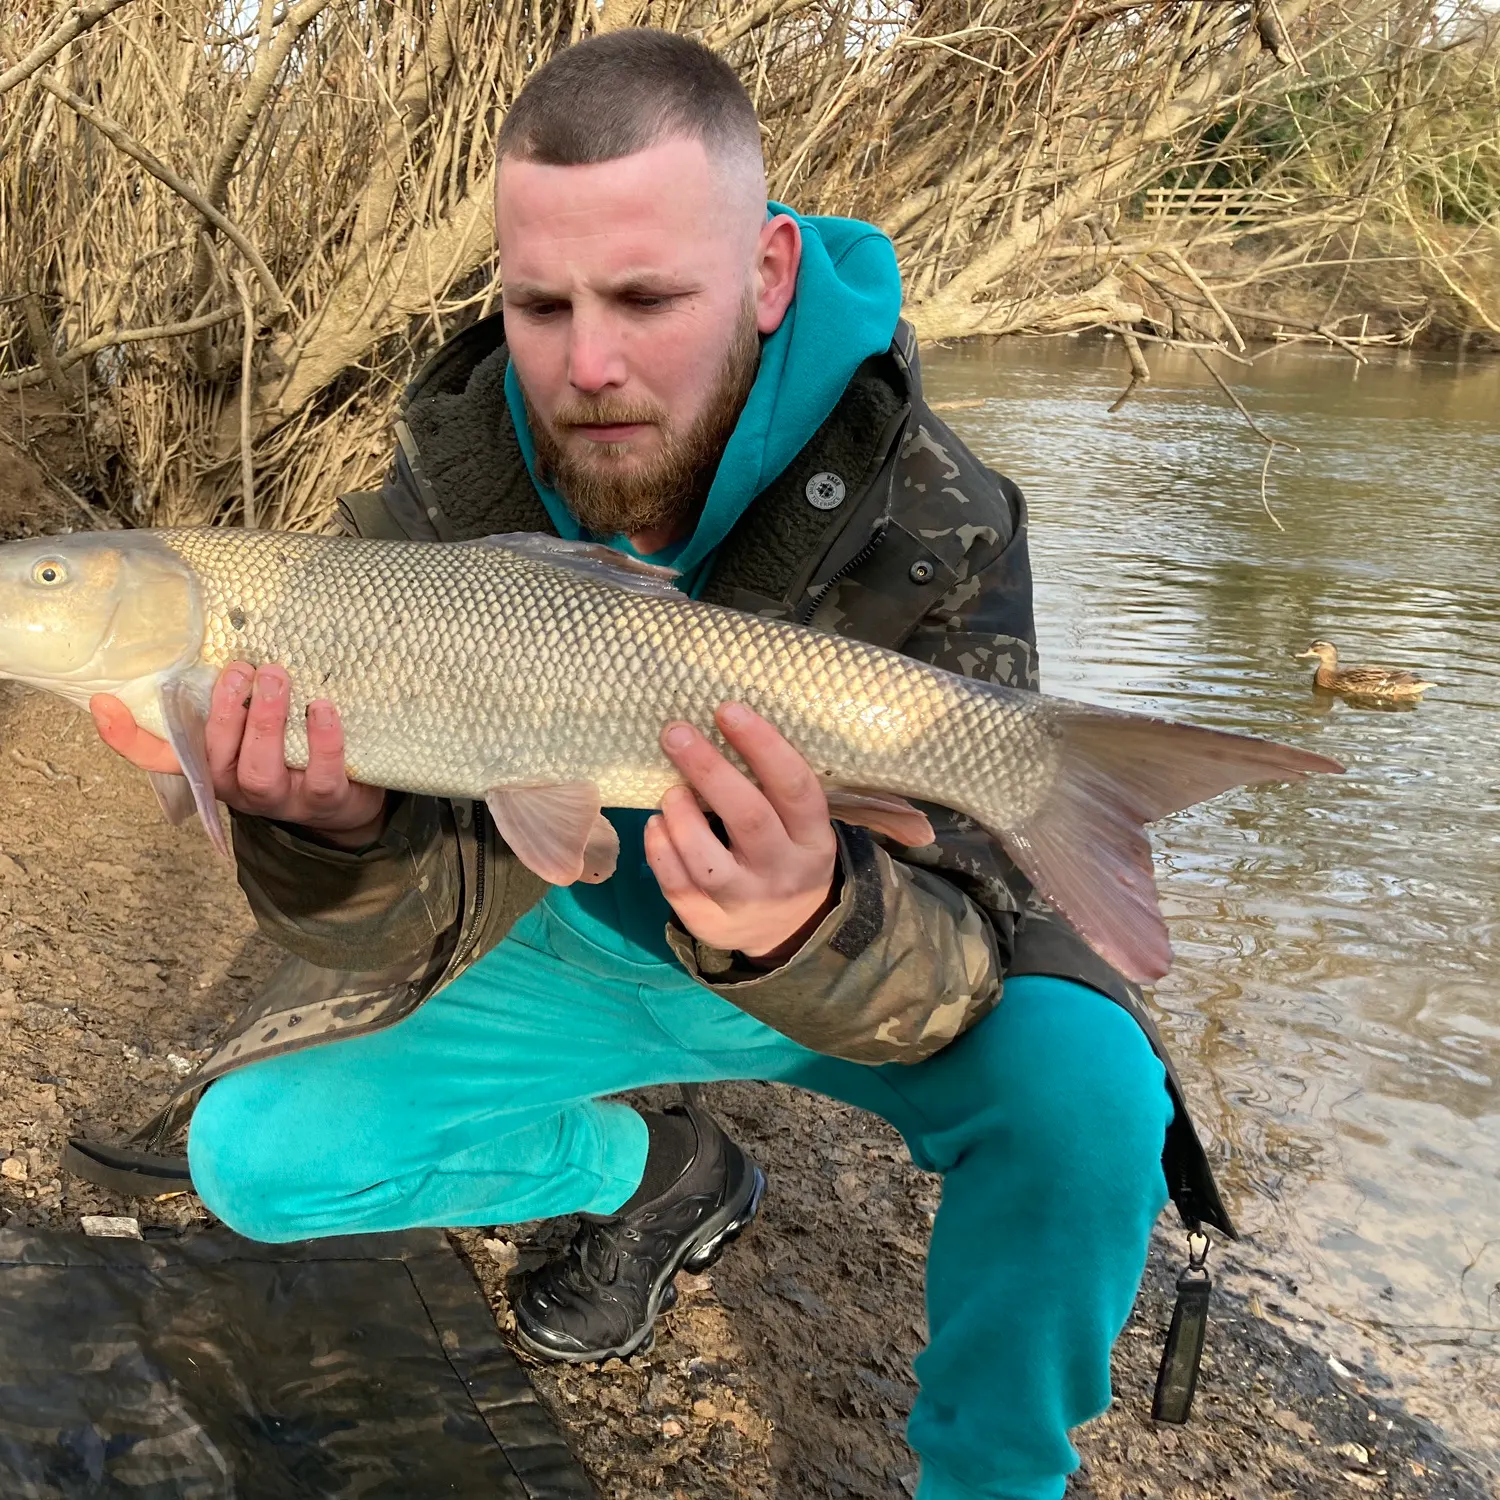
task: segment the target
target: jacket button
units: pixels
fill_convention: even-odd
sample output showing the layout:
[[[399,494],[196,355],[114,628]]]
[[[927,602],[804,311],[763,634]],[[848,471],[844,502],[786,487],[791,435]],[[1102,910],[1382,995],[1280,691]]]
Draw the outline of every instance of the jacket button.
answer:
[[[842,476],[830,471],[815,473],[807,482],[803,491],[809,503],[819,510],[832,510],[841,505],[847,495],[847,488]]]
[[[909,570],[909,577],[914,583],[921,584],[928,583],[934,577],[935,571],[932,563],[924,559],[919,559],[912,564]]]

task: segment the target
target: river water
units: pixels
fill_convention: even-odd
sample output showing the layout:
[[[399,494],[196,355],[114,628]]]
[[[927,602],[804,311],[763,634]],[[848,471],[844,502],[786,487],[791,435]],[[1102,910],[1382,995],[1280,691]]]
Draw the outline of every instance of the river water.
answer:
[[[1159,826],[1156,870],[1178,960],[1154,998],[1253,1261],[1277,1279],[1241,1273],[1240,1286],[1343,1364],[1383,1380],[1467,1447],[1500,1466],[1500,686],[1500,364],[1381,351],[1366,365],[1303,346],[1270,351],[1248,368],[1209,356],[1267,433],[1301,451],[1275,450],[1262,504],[1263,445],[1191,354],[1148,349],[1154,379],[1109,415],[1128,373],[1119,342],[1058,338],[929,351],[922,360],[930,400],[975,403],[943,414],[978,454],[1021,484],[1030,502],[1043,687],[1054,694],[1272,736],[1336,757],[1346,776],[1229,794]],[[1346,659],[1414,667],[1439,684],[1415,710],[1365,709],[1312,691],[1310,664],[1292,659],[1316,637],[1334,641]]]

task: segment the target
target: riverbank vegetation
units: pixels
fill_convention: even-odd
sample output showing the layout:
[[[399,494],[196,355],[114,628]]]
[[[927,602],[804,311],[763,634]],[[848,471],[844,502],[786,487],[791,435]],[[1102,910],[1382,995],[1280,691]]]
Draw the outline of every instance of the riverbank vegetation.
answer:
[[[697,34],[738,66],[763,116],[773,195],[808,212],[853,213],[882,224],[897,245],[912,318],[924,339],[1109,327],[1124,335],[1139,374],[1153,338],[1242,350],[1253,337],[1327,340],[1357,355],[1365,344],[1444,339],[1500,347],[1500,15],[1479,0],[610,0],[80,0],[10,0],[0,33],[0,419],[89,506],[127,522],[322,525],[335,493],[377,481],[398,393],[424,351],[495,304],[489,192],[495,128],[532,67],[589,31],[645,22]]]

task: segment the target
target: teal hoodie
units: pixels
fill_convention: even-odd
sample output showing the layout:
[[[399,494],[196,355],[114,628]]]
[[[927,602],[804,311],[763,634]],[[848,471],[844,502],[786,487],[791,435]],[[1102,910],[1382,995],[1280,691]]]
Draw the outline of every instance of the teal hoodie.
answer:
[[[805,217],[772,202],[769,212],[791,214],[801,229],[802,253],[794,298],[778,330],[763,339],[758,375],[719,465],[694,533],[650,558],[680,571],[679,587],[696,597],[708,580],[715,552],[754,498],[778,477],[833,410],[861,362],[890,346],[902,303],[899,274],[890,240],[871,224],[835,217]],[[662,936],[671,912],[644,858],[642,835],[648,811],[611,809],[607,814],[619,833],[621,848],[616,874],[602,885],[553,888],[542,905],[517,927],[517,940],[526,941],[531,924],[552,917],[596,948],[635,964],[676,964]],[[506,373],[506,398],[532,480],[560,536],[573,540],[585,536],[560,495],[536,478],[535,451],[514,365]],[[618,550],[634,554],[625,537],[605,539]]]

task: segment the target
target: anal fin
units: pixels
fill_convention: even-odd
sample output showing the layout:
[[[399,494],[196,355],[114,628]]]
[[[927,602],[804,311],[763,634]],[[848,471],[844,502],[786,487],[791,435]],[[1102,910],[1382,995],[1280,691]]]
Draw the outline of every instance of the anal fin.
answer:
[[[825,790],[831,817],[845,823],[863,826],[892,839],[906,847],[919,847],[934,842],[935,833],[927,816],[905,799],[894,794],[832,785]]]
[[[593,782],[579,782],[542,785],[493,787],[486,793],[486,803],[502,836],[522,863],[550,884],[599,883],[613,875],[619,851],[618,834],[602,813],[599,789]]]

